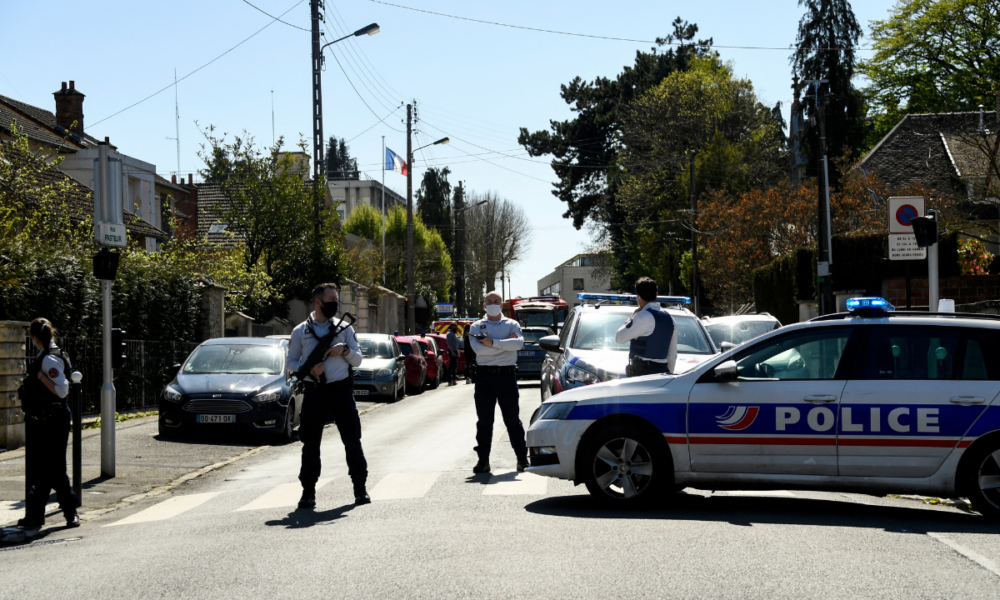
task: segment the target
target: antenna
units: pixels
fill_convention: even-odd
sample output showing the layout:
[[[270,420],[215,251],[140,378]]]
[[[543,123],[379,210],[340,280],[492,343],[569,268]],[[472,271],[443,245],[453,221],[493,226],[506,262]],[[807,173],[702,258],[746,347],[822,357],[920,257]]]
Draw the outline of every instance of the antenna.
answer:
[[[179,126],[179,111],[178,90],[177,88],[178,84],[176,68],[175,69],[175,135],[177,136],[172,138],[168,136],[166,139],[170,140],[171,139],[176,141],[177,165],[177,169],[176,174],[179,176],[181,172],[180,159],[181,152],[180,149]]]
[[[271,91],[272,125],[272,147],[275,143],[275,128],[274,105],[274,91],[272,88]]]

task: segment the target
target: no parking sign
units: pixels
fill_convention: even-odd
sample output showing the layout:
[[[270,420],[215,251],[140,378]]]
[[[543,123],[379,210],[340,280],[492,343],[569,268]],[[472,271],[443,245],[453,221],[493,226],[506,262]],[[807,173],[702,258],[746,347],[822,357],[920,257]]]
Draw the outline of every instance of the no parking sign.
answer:
[[[912,227],[912,219],[925,216],[925,199],[921,197],[890,197],[888,202],[889,242],[889,260],[921,260],[926,258],[926,249],[917,247]]]

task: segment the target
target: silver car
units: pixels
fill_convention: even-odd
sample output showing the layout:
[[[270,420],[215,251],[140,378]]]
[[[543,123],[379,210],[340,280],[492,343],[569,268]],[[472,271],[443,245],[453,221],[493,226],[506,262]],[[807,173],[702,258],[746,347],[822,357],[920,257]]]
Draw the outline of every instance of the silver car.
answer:
[[[777,319],[768,313],[705,318],[703,322],[714,343],[724,351],[742,344],[783,326]]]

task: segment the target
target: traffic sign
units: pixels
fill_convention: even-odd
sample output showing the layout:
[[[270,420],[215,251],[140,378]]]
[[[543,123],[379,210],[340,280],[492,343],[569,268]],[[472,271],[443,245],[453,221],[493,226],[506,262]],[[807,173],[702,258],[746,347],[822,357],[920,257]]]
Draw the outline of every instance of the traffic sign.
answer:
[[[445,314],[449,315],[454,313],[454,307],[452,303],[437,303],[436,308],[436,313],[440,315]]]
[[[889,260],[922,260],[927,258],[927,249],[917,246],[915,235],[911,234],[889,234]]]
[[[888,212],[889,234],[912,234],[912,219],[925,216],[925,199],[922,197],[892,197],[888,199]]]

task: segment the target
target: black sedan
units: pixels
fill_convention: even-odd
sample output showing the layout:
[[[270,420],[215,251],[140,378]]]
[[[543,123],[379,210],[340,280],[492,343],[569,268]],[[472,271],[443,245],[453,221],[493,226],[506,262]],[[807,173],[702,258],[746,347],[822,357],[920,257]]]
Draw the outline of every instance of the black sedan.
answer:
[[[293,392],[294,380],[287,375],[285,363],[287,341],[278,339],[250,338],[218,338],[205,341],[195,349],[182,365],[175,365],[175,377],[163,390],[159,404],[159,434],[164,437],[175,435],[182,430],[194,430],[216,426],[239,427],[273,435],[283,442],[290,441],[294,427],[298,425],[302,397]]]
[[[517,378],[541,380],[541,367],[547,352],[539,347],[538,342],[542,337],[554,335],[552,328],[537,326],[522,327],[522,334],[524,338],[524,344],[523,349],[518,351],[517,362]]]

